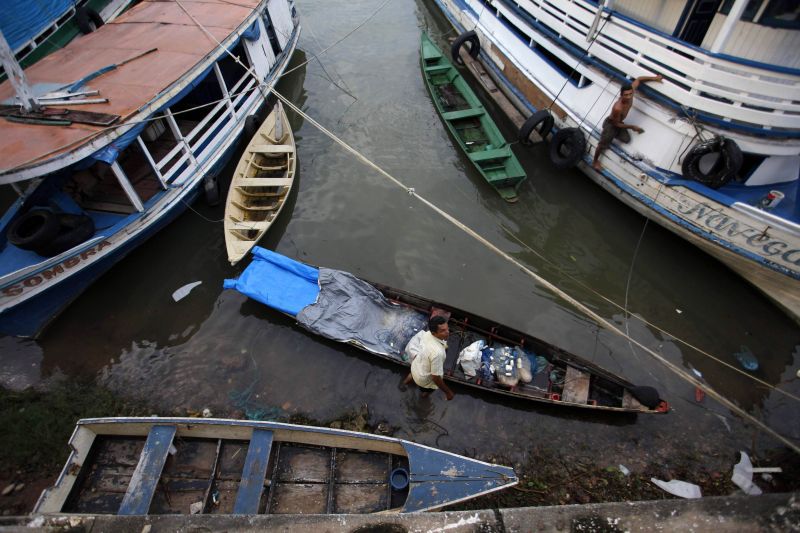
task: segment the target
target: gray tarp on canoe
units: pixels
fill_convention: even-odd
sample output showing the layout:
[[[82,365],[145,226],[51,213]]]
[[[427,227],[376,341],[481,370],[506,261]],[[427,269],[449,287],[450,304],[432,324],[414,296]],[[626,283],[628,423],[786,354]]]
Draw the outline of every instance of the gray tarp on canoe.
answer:
[[[394,356],[399,359],[409,339],[426,325],[426,317],[423,313],[389,302],[376,288],[346,272],[323,268],[319,268],[320,292],[315,303],[304,307],[296,316],[297,322],[309,330],[330,339],[343,342],[355,342],[374,353]]]

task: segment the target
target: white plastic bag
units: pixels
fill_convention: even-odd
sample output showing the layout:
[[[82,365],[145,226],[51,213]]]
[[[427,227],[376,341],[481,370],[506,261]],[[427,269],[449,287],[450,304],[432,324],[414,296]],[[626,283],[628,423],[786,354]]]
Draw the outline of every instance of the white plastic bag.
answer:
[[[465,376],[471,378],[475,376],[481,363],[481,351],[485,345],[485,340],[478,340],[469,345],[460,352],[457,361],[460,364]]]
[[[754,484],[752,479],[753,475],[753,467],[750,459],[747,453],[741,451],[741,457],[739,462],[734,466],[731,481],[741,489],[745,494],[757,496],[762,494],[762,490],[758,486]]]
[[[673,480],[666,482],[655,478],[651,478],[651,481],[662,489],[671,494],[679,497],[692,499],[697,498],[701,498],[702,496],[700,487],[694,484],[678,480]]]
[[[420,330],[411,338],[405,348],[402,356],[405,361],[409,362],[413,362],[414,358],[422,351],[422,337],[426,332],[426,330]]]

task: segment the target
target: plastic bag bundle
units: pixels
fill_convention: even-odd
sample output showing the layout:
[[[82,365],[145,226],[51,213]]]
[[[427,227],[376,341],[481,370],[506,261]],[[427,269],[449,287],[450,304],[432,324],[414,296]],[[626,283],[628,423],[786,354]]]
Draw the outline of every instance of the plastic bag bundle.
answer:
[[[421,352],[422,348],[422,337],[426,332],[426,330],[420,330],[410,339],[403,352],[402,357],[404,361],[412,362],[415,357]]]
[[[515,347],[516,363],[520,382],[529,383],[532,381],[535,371],[535,367],[532,368],[531,356],[532,354],[520,347]],[[533,354],[534,360],[534,366],[536,360]]]
[[[494,349],[490,347],[486,347],[481,350],[481,364],[478,373],[478,377],[483,381],[489,382],[494,380],[494,372],[493,355]]]
[[[497,381],[503,385],[510,387],[516,386],[520,380],[514,348],[506,346],[496,347],[494,353],[494,358]]]
[[[470,378],[474,377],[481,365],[482,355],[482,350],[485,346],[485,341],[481,339],[472,343],[461,351],[457,360],[466,376]]]

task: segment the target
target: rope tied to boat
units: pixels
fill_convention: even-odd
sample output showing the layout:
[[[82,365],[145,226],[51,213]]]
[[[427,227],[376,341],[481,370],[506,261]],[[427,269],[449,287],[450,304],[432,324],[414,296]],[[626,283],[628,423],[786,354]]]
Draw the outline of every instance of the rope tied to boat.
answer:
[[[524,273],[600,324],[626,339],[659,361],[680,378],[705,392],[744,419],[752,423],[787,446],[800,455],[800,447],[717,392],[711,387],[688,374],[656,352],[626,334],[606,319],[547,280],[538,275],[508,253],[502,250],[472,229],[422,196],[415,193],[412,195],[443,218],[479,242],[499,256],[516,266]],[[409,192],[410,188],[312,118],[274,88],[275,82],[264,87],[262,94],[265,98],[270,92],[291,109],[367,166],[373,169],[401,188]],[[252,67],[245,65],[231,51],[224,48],[227,54],[231,57],[251,75],[255,78],[260,89],[262,84]],[[185,9],[179,0],[175,1],[200,29],[222,46],[210,32]]]

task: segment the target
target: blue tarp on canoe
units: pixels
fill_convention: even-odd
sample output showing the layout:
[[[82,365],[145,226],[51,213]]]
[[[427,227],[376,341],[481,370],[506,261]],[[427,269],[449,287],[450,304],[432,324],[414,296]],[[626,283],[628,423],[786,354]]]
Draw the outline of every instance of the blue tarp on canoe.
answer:
[[[427,318],[424,313],[389,301],[374,286],[346,272],[331,269],[311,267],[260,247],[254,247],[253,252],[254,259],[237,280],[225,280],[223,288],[236,290],[268,306],[294,316],[300,325],[312,332],[332,340],[356,344],[370,352],[399,359],[410,338],[426,325]]]
[[[295,317],[303,308],[315,302],[319,293],[318,277],[319,273],[318,269],[306,265],[266,249],[255,246],[252,252],[253,258],[251,263],[236,280],[224,280],[224,288],[236,290],[255,300]]]

